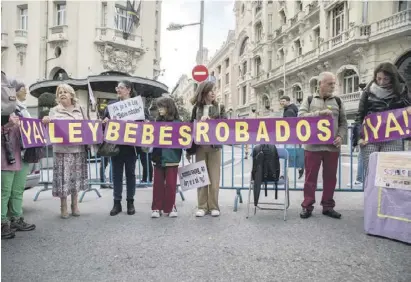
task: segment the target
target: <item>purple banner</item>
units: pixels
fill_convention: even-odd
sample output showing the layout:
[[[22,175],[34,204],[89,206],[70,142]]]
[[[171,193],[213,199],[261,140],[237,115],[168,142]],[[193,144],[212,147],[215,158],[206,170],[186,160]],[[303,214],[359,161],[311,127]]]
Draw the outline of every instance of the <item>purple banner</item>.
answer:
[[[115,121],[109,121],[105,131],[104,140],[110,143],[124,145],[129,145],[145,147],[164,148],[187,148],[191,147],[192,141],[192,123],[168,122],[134,122],[117,120]]]
[[[102,125],[100,121],[82,120],[53,120],[46,126],[43,125],[40,120],[36,119],[21,118],[20,128],[22,137],[23,148],[37,147],[41,147],[49,144],[74,145],[98,144],[103,142],[103,136]]]
[[[333,122],[332,117],[306,117],[304,118],[276,118],[258,119],[210,120],[206,122],[195,122],[193,132],[194,142],[200,145],[223,144],[332,144],[334,139]]]
[[[405,109],[400,109],[382,112],[369,115],[364,119],[364,123],[362,129],[362,135],[365,141],[371,143],[402,139],[407,137],[411,137],[410,117]]]
[[[43,147],[50,144],[49,134],[46,128],[42,122],[38,119],[24,118],[20,118],[20,128],[22,143],[24,148]]]

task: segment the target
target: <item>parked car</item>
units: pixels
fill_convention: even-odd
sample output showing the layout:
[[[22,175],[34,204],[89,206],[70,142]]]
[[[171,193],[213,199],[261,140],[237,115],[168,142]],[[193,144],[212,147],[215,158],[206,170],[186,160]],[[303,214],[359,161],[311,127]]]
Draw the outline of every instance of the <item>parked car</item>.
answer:
[[[40,166],[37,162],[36,164],[29,164],[29,168],[26,183],[25,189],[29,189],[39,185],[40,179]]]

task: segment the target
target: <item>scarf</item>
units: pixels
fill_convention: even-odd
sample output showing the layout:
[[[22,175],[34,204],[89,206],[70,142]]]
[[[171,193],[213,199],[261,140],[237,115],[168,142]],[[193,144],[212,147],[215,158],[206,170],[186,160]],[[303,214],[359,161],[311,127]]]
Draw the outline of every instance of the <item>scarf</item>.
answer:
[[[370,92],[374,94],[377,98],[382,99],[386,99],[393,98],[395,95],[391,83],[390,85],[382,86],[377,85],[374,81],[370,87]]]

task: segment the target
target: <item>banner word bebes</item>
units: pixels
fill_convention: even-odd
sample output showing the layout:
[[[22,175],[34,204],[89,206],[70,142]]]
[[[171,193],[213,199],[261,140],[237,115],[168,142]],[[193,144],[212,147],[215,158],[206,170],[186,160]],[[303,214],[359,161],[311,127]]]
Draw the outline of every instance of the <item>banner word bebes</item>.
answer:
[[[362,131],[365,141],[369,143],[381,142],[385,141],[402,139],[404,138],[411,137],[411,131],[410,118],[408,114],[405,109],[398,109],[394,110],[371,114],[365,117],[364,122],[362,127]]]

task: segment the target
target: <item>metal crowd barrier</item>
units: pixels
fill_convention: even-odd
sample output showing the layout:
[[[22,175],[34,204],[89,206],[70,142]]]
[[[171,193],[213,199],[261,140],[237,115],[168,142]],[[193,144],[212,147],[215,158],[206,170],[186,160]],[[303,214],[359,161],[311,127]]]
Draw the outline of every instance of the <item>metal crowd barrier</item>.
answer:
[[[234,202],[234,211],[237,211],[238,204],[243,202],[241,191],[248,189],[251,176],[252,162],[252,157],[249,155],[252,151],[254,145],[229,145],[222,148],[221,152],[222,156],[221,161],[221,172],[220,189],[232,190],[236,191]],[[351,149],[351,143],[349,140],[344,153],[340,154],[337,176],[337,184],[336,191],[349,192],[363,192],[363,186],[357,187],[354,186],[355,176],[353,167],[356,163],[355,155]],[[104,158],[93,156],[89,156],[88,161],[89,187],[86,191],[82,191],[79,199],[80,203],[88,192],[95,192],[98,197],[102,197],[97,186],[108,184],[112,185],[112,177],[111,162],[108,164],[109,172],[104,175],[108,182],[102,182],[100,176],[100,165],[105,165]],[[40,193],[46,191],[51,190],[53,176],[49,174],[52,173],[52,158],[49,158],[49,153],[47,149],[46,158],[40,163],[41,169],[41,179],[40,184],[44,187],[38,191],[34,198],[35,202],[38,198]],[[299,191],[303,190],[304,180],[304,175],[299,181],[298,176],[298,167],[291,167],[288,172],[290,191]],[[136,188],[145,188],[153,186],[151,182],[141,182],[142,178],[142,167],[139,155],[136,166]],[[280,146],[289,149],[289,159],[297,159],[296,153],[300,145],[294,145]],[[319,175],[318,182],[318,191],[322,191],[322,179]],[[185,152],[183,152],[182,160],[179,166],[184,166],[187,161],[185,159]],[[348,183],[343,181],[342,176],[349,174]],[[183,192],[178,188],[178,192],[182,200],[185,200]],[[349,128],[347,136],[351,136],[351,128]],[[148,161],[148,155],[146,155],[147,159],[147,165],[152,165]],[[147,166],[147,172],[151,171]],[[347,162],[342,162],[344,158]],[[284,176],[284,171],[280,173]]]

